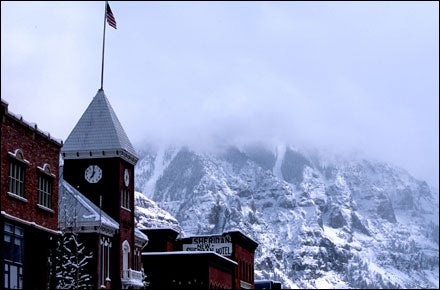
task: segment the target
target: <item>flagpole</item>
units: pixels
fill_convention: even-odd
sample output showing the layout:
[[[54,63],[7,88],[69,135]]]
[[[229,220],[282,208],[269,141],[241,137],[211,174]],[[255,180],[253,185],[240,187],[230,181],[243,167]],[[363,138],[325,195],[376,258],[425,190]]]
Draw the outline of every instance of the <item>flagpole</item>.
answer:
[[[105,1],[104,17],[104,21],[103,26],[104,26],[103,31],[103,38],[102,55],[102,60],[101,77],[101,86],[100,90],[103,90],[103,83],[104,65],[104,61],[105,43],[106,26],[106,22],[107,4],[109,2]]]

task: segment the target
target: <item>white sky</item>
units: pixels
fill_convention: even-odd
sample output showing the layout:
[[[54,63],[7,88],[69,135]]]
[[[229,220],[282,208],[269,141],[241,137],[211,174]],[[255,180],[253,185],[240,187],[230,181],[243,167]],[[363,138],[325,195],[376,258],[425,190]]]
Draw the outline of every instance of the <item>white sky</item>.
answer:
[[[240,144],[253,141],[280,142],[329,148],[342,152],[357,152],[404,167],[418,178],[425,179],[438,188],[439,160],[439,7],[438,1],[404,2],[173,2],[110,1],[118,29],[106,27],[104,90],[133,144],[138,148],[144,142],[176,142],[206,146],[228,142]],[[11,112],[22,115],[26,121],[37,123],[41,129],[64,141],[100,87],[104,2],[41,2],[1,1],[1,97],[8,103]]]

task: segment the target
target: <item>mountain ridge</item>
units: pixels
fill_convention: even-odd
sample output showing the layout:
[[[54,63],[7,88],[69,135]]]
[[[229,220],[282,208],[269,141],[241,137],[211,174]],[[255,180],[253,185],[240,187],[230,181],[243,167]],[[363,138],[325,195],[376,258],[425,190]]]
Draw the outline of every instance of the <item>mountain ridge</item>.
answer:
[[[139,152],[140,160],[136,168],[136,190],[143,193],[178,220],[184,234],[214,234],[238,228],[260,243],[255,258],[255,279],[279,279],[287,288],[363,288],[367,287],[384,288],[438,288],[438,192],[423,181],[417,180],[404,170],[386,163],[330,157],[314,152],[304,152],[289,146],[280,146],[272,151],[260,146],[236,147],[232,146],[214,153],[198,152],[186,147],[181,148],[171,147],[157,151],[150,149]]]

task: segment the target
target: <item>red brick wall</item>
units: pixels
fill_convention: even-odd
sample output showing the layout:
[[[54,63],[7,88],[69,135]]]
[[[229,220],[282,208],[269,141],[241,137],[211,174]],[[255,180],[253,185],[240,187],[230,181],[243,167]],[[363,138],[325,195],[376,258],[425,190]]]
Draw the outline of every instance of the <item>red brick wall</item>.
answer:
[[[240,284],[240,280],[241,280],[250,284],[254,287],[254,254],[237,244],[234,244],[234,257],[228,257],[230,258],[238,263],[237,268],[237,274],[235,278],[235,288],[239,288]]]
[[[8,214],[27,221],[32,221],[39,225],[46,227],[53,230],[58,230],[58,197],[59,157],[61,144],[55,141],[24,122],[6,113],[1,124],[1,210]],[[20,149],[24,157],[30,163],[25,168],[25,189],[24,196],[27,200],[27,202],[8,195],[9,178],[9,165],[11,158],[8,152],[14,153],[16,149]],[[42,167],[46,163],[50,165],[51,173],[55,174],[55,178],[52,181],[52,212],[42,209],[37,206],[38,200],[38,179],[39,171],[36,167]]]
[[[166,244],[166,250],[167,252],[171,252],[174,251],[174,243],[171,241],[167,241]]]
[[[123,273],[123,257],[122,244],[126,239],[130,245],[129,262],[128,267],[134,269],[134,251],[135,247],[134,240],[134,166],[119,158],[114,157],[112,158],[74,159],[64,160],[64,179],[69,182],[72,186],[79,188],[80,192],[82,193],[99,207],[99,197],[102,193],[102,209],[119,223],[119,234],[115,237],[112,249],[113,261],[112,267],[114,271],[113,275],[114,279],[121,277]],[[91,164],[95,164],[101,167],[103,174],[102,180],[95,184],[91,184],[84,180],[84,170]],[[121,207],[121,194],[122,190],[125,186],[123,177],[125,168],[129,169],[130,173],[130,180],[128,188],[130,195],[130,206],[129,210]],[[116,280],[112,280],[112,286],[116,288],[121,288]]]
[[[123,264],[123,257],[122,244],[126,239],[129,243],[130,247],[129,259],[128,264],[128,268],[134,269],[134,253],[135,249],[134,236],[134,170],[133,166],[126,162],[120,159],[119,170],[119,212],[120,210],[118,222],[120,226],[119,230],[120,234],[120,248],[121,252],[120,261],[120,270],[122,276]],[[121,192],[124,187],[125,189],[124,178],[124,171],[126,168],[129,170],[130,176],[130,180],[128,188],[130,195],[130,211],[127,210],[121,207]]]
[[[220,289],[218,288],[225,289],[232,289],[232,274],[222,271],[219,269],[212,266],[209,266],[209,288],[212,289]]]

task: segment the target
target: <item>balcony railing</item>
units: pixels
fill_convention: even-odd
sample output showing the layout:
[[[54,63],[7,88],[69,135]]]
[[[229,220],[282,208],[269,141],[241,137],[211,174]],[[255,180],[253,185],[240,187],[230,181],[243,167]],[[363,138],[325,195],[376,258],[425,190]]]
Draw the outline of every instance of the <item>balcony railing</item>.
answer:
[[[130,269],[125,269],[127,270],[123,270],[123,276],[121,280],[123,281],[120,281],[124,284],[128,284],[132,285],[141,286],[143,285],[142,280],[142,273],[143,272]]]

